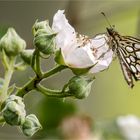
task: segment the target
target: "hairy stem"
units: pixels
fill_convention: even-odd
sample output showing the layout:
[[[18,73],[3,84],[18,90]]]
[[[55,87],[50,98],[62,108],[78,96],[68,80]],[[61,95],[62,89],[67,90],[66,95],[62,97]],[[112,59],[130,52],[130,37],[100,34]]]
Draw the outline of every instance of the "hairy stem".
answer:
[[[39,84],[36,86],[36,90],[47,96],[60,98],[72,96],[69,92],[62,92],[62,90],[55,90],[49,89]]]
[[[6,120],[2,117],[4,116],[0,116],[0,124],[4,123],[5,121]]]
[[[20,89],[16,92],[16,95],[19,96],[23,97],[23,96],[32,90],[36,89],[37,84],[44,79],[49,77],[57,73],[57,72],[61,72],[60,71],[65,69],[68,67],[60,65],[58,66],[57,66],[49,71],[41,75],[40,77],[36,76],[32,79]]]
[[[0,102],[2,103],[7,97],[7,93],[11,78],[14,71],[15,58],[11,58],[9,62],[8,68],[6,69],[4,79],[4,84],[2,88],[2,91],[0,95]]]
[[[36,57],[36,67],[35,65],[36,69],[36,73],[40,78],[42,74],[40,60],[39,51],[37,49],[36,55],[35,59]]]

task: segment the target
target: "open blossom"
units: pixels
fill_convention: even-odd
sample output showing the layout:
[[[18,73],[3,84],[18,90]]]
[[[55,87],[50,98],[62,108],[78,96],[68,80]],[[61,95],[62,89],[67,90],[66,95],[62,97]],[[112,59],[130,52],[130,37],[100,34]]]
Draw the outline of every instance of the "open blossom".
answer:
[[[86,36],[76,33],[74,28],[69,24],[64,14],[64,10],[58,10],[58,12],[54,15],[52,28],[56,33],[57,31],[56,42],[56,46],[61,49],[61,54],[63,58],[65,65],[72,68],[90,68],[89,72],[91,73],[95,73],[103,70],[107,68],[110,64],[112,60],[113,53],[111,49],[109,48],[108,43],[108,38],[106,34],[100,34],[94,37],[95,38],[90,38]]]
[[[117,124],[120,129],[123,136],[128,140],[140,140],[140,118],[137,117],[132,115],[127,115],[129,116],[120,116],[117,120]]]

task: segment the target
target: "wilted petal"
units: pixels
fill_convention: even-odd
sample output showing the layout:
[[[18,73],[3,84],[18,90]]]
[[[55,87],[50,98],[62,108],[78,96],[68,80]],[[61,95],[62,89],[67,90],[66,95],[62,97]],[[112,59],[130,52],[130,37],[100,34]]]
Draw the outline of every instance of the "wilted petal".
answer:
[[[76,45],[75,46],[76,42],[76,34],[74,29],[68,22],[68,21],[63,13],[64,13],[64,10],[58,10],[58,12],[54,15],[52,29],[57,33],[58,33],[56,37],[56,44],[58,48],[62,48],[61,49],[65,55],[66,55],[75,49]]]

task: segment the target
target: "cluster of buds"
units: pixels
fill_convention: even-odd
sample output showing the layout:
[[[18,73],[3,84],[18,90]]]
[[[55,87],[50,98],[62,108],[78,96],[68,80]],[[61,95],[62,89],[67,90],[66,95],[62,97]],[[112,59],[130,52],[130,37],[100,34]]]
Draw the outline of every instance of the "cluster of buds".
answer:
[[[8,65],[6,68],[8,75],[10,72],[10,76],[7,78],[9,81],[5,84],[3,78],[0,82],[0,96],[5,98],[0,102],[2,105],[2,113],[3,117],[8,124],[18,126],[20,127],[23,133],[27,136],[31,136],[40,129],[41,129],[41,125],[37,118],[34,114],[26,115],[25,106],[23,100],[20,96],[24,96],[28,90],[23,90],[26,89],[41,91],[45,91],[49,92],[45,95],[50,95],[56,97],[66,97],[70,96],[78,99],[82,99],[87,97],[90,93],[92,84],[94,80],[93,76],[89,77],[88,73],[93,74],[102,71],[108,68],[112,60],[113,53],[108,44],[108,38],[106,34],[102,34],[98,35],[93,38],[77,33],[73,27],[69,23],[64,14],[64,10],[59,10],[54,16],[52,24],[52,27],[49,26],[49,22],[46,20],[40,22],[36,21],[32,28],[34,37],[33,44],[35,48],[33,49],[26,49],[26,44],[24,40],[19,36],[13,28],[9,28],[6,34],[1,38],[0,43],[0,53],[2,52],[5,66]],[[20,90],[16,90],[16,95],[12,95],[8,94],[10,80],[13,72],[20,64],[24,66],[26,64],[30,65],[34,71],[36,75],[32,80],[28,82],[25,86],[21,87],[21,93]],[[75,75],[75,76],[71,78],[67,84],[66,83],[64,87],[61,91],[55,90],[51,90],[44,87],[40,86],[41,90],[37,89],[39,84],[41,86],[41,81],[58,72],[64,68],[70,68]],[[42,72],[40,60],[41,56],[49,56],[51,55],[54,54],[55,61],[58,65],[58,67],[46,72]],[[16,60],[17,56],[20,56],[22,62],[16,64]],[[13,63],[12,63],[13,57],[14,59]],[[7,95],[1,96],[3,94]],[[3,91],[3,87],[5,88]],[[43,57],[41,58],[47,58]]]
[[[22,98],[18,96],[12,95],[10,96],[9,96],[3,104],[2,114],[6,122],[11,125],[20,126],[21,129],[23,133],[27,136],[31,136],[36,132],[41,129],[41,125],[39,121],[35,115],[34,114],[26,115],[26,112],[24,103]]]

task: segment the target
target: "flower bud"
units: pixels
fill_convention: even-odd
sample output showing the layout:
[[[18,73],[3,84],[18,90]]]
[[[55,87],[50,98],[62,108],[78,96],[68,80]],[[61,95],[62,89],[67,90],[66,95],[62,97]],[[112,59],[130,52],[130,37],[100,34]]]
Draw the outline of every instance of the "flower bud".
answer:
[[[6,122],[11,125],[21,125],[25,120],[26,113],[25,109],[25,105],[24,104],[22,98],[14,95],[11,95],[11,96],[7,98],[8,99],[4,102],[3,106],[4,106],[2,110],[3,116]]]
[[[34,44],[38,50],[44,54],[49,55],[54,53],[56,48],[55,47],[55,40],[56,34],[50,27],[48,21],[43,21],[41,22],[36,22],[33,27],[34,43]]]
[[[25,121],[22,125],[21,128],[23,132],[26,136],[31,136],[35,133],[42,128],[42,127],[39,121],[35,115],[33,114],[29,114],[31,115],[26,116]]]
[[[85,77],[81,76],[76,76],[71,79],[70,80],[68,84],[68,88],[70,93],[75,97],[79,99],[81,99],[85,98],[90,94],[91,86],[93,82],[94,78]]]
[[[27,50],[23,50],[21,53],[21,57],[25,63],[30,64],[31,64],[33,54],[34,50],[33,49],[29,49]]]
[[[47,55],[54,53],[55,49],[55,44],[54,39],[56,35],[57,34],[53,34],[49,35],[46,34],[42,35],[35,37],[34,42],[35,46],[39,49],[39,51]]]
[[[0,43],[0,48],[4,49],[7,55],[10,56],[15,56],[19,54],[21,52],[26,48],[26,42],[21,38],[20,37],[13,28],[9,28],[6,34],[1,38]]]
[[[44,33],[51,34],[52,34],[53,31],[52,30],[50,26],[49,25],[49,21],[47,20],[43,21],[39,22],[37,20],[33,26],[33,35],[36,36],[36,34],[40,31],[42,31],[42,34],[44,30]]]

